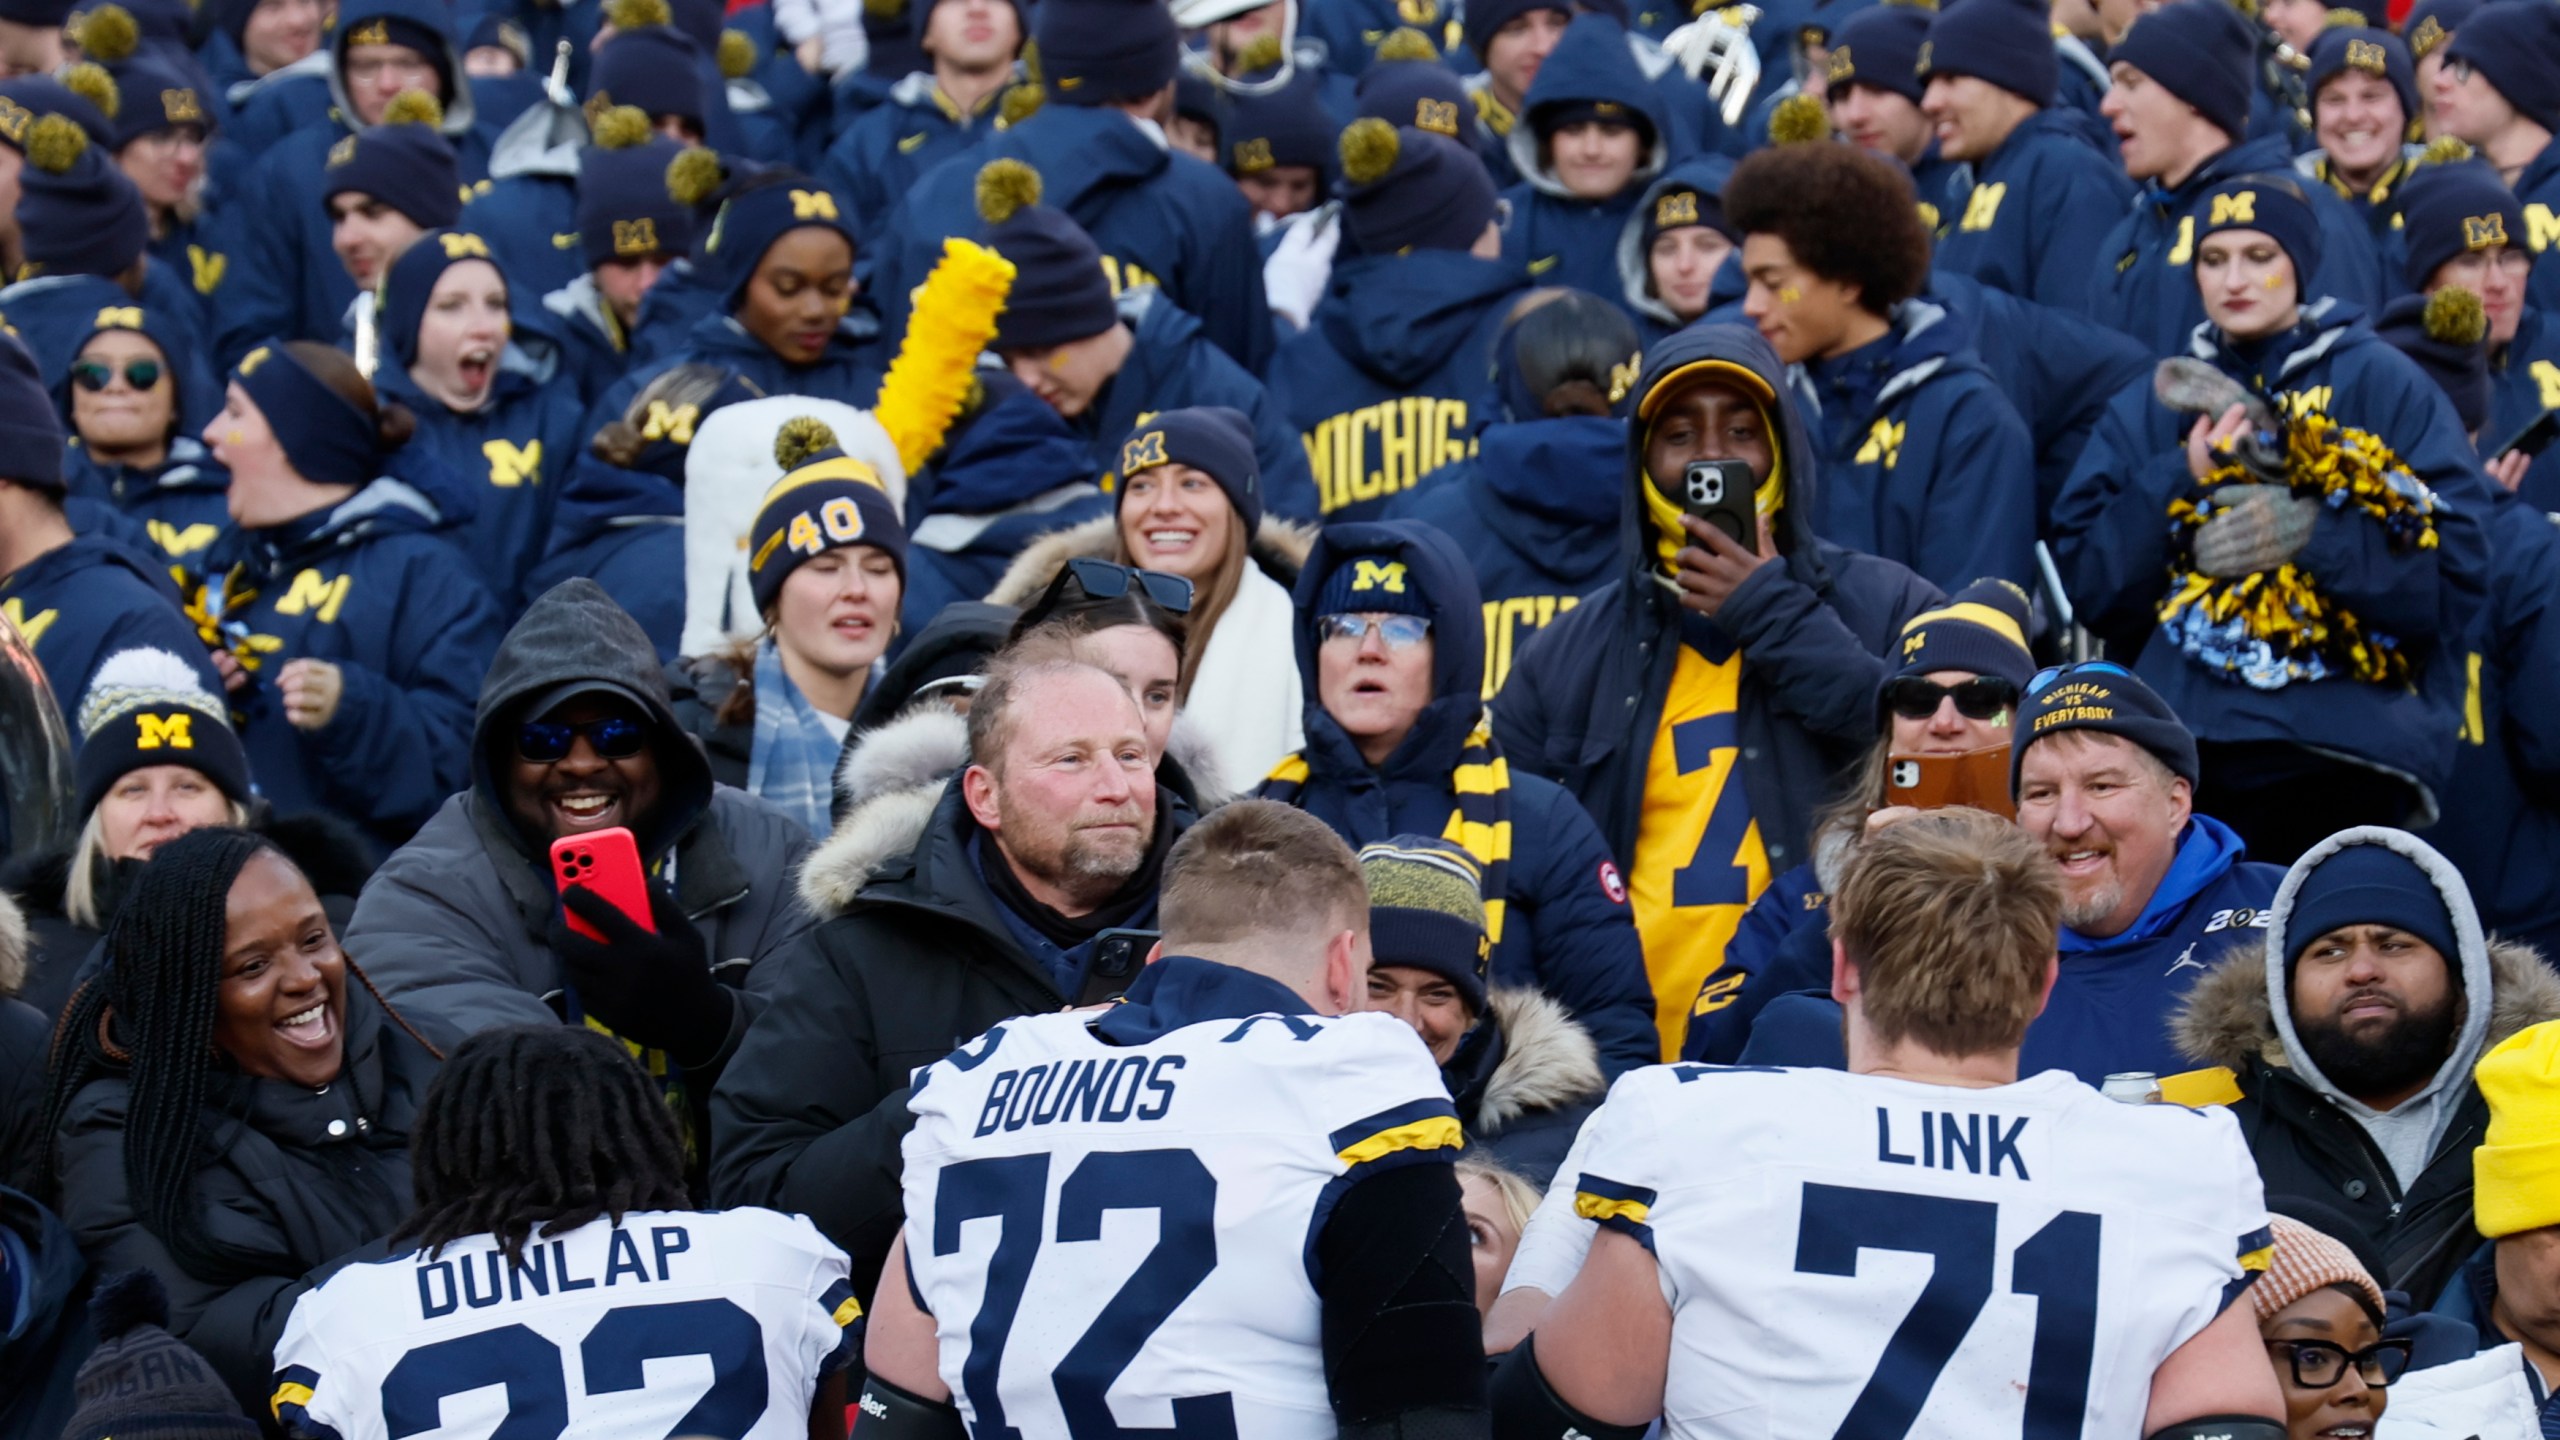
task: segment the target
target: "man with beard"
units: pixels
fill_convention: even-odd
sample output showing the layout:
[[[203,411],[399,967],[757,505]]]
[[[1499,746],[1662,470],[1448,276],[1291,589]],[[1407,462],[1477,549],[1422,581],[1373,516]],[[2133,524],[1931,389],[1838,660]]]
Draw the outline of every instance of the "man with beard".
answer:
[[[805,933],[811,921],[787,887],[811,840],[801,823],[741,791],[714,784],[707,759],[674,717],[666,677],[646,632],[593,581],[575,578],[537,598],[501,643],[478,697],[470,788],[448,800],[411,841],[390,856],[363,890],[345,936],[374,982],[409,1010],[443,1018],[464,1034],[514,1024],[590,1023],[632,1044],[688,1125],[694,1172],[699,1175],[710,1086],[763,1003],[773,970],[762,963]],[[649,874],[654,933],[584,891],[564,901],[607,938],[600,942],[569,930],[548,853],[555,839],[614,827],[632,831]]]
[[[1113,931],[1153,930],[1162,860],[1193,815],[1154,779],[1155,760],[1136,701],[1119,679],[1083,663],[997,661],[975,698],[968,717],[969,765],[951,778],[914,848],[881,863],[842,912],[817,927],[786,963],[771,1006],[758,1018],[714,1096],[713,1200],[722,1206],[759,1205],[804,1214],[852,1256],[854,1284],[867,1305],[902,1219],[900,1144],[915,1122],[908,1105],[910,1075],[1007,1018],[1103,1001],[1129,985],[1150,941]]]
[[[2560,985],[2530,947],[2486,939],[2464,882],[2451,864],[2425,843],[2399,830],[2363,826],[2331,836],[2293,865],[2266,914],[2264,947],[2237,951],[2192,990],[2177,1021],[2178,1042],[2198,1062],[2226,1067],[2237,1084],[2232,1101],[2276,1209],[2291,1199],[2310,1200],[2358,1223],[2362,1248],[2383,1259],[2377,1279],[2429,1306],[2475,1247],[2473,1151],[2482,1141],[2489,1112],[2471,1071],[2484,1052],[2525,1027],[2560,1015]]]
[[[2198,769],[2195,739],[2158,695],[2120,665],[2097,660],[2032,676],[2014,724],[2011,783],[2019,825],[2046,847],[2063,880],[2060,972],[2046,1007],[2025,1035],[2020,1073],[2064,1067],[2093,1084],[2122,1071],[2167,1074],[2187,1068],[2171,1038],[2169,1020],[2184,994],[2238,941],[2266,923],[2266,905],[2282,875],[2274,866],[2248,863],[2238,835],[2191,807]]]

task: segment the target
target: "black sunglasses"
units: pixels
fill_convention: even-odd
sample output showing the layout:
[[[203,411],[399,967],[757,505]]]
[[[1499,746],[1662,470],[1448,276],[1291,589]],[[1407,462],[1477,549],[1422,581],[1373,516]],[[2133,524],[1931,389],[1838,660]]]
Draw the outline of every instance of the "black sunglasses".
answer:
[[[1038,608],[1046,611],[1070,578],[1093,600],[1113,600],[1127,593],[1133,583],[1139,586],[1146,598],[1164,610],[1177,614],[1187,614],[1193,605],[1194,587],[1190,580],[1172,574],[1123,565],[1095,558],[1072,558],[1046,591]]]
[[[646,744],[646,730],[639,721],[617,715],[575,724],[528,721],[520,724],[516,749],[521,758],[532,763],[553,763],[568,757],[578,736],[585,736],[597,755],[606,759],[625,759],[638,755]]]
[[[1953,697],[1960,715],[1976,721],[1993,721],[2012,711],[2021,694],[2015,683],[1998,676],[1980,675],[1953,685],[1942,685],[1918,676],[1897,677],[1887,682],[1881,696],[1896,716],[1911,720],[1924,720],[1936,714],[1943,700]]]
[[[2351,1364],[2369,1387],[2384,1388],[2396,1381],[2408,1368],[2413,1343],[2407,1338],[2389,1338],[2361,1351],[2350,1352],[2333,1343],[2314,1340],[2266,1340],[2267,1347],[2288,1352],[2291,1375],[2297,1386],[2306,1389],[2324,1389],[2337,1383]]]
[[[105,391],[116,372],[114,367],[102,362],[90,360],[73,361],[69,369],[70,378],[81,388],[92,393]],[[148,391],[156,386],[163,374],[163,366],[157,360],[135,359],[125,363],[122,373],[128,385],[136,391]]]

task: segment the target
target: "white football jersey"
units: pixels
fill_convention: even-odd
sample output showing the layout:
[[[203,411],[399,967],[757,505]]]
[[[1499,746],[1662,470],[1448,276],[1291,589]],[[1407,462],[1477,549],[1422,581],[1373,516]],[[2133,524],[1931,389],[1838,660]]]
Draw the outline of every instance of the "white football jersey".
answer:
[[[1143,1045],[1114,1046],[1093,1034],[1090,1013],[1013,1020],[920,1074],[908,1101],[917,1121],[904,1143],[907,1264],[915,1291],[937,1322],[940,1372],[976,1436],[1018,1434],[1025,1440],[1148,1429],[1250,1440],[1328,1440],[1337,1432],[1322,1368],[1314,1242],[1337,1196],[1373,1166],[1450,1160],[1463,1139],[1432,1058],[1409,1027],[1387,1015],[1233,1017],[1183,1026]]]
[[[2272,1238],[2256,1167],[2228,1111],[2119,1104],[2060,1070],[1982,1090],[1836,1072],[1681,1065],[1635,1070],[1617,1082],[1531,1229],[1591,1221],[1635,1236],[1654,1254],[1674,1322],[1664,1410],[1669,1437],[1932,1437],[2123,1440],[2139,1436],[2155,1368],[2204,1326],[2267,1264]]]
[[[848,1259],[803,1217],[750,1208],[718,1212],[635,1212],[550,1236],[537,1229],[513,1266],[488,1235],[343,1269],[297,1302],[278,1347],[272,1408],[289,1433],[313,1440],[555,1440],[555,1436],[623,1440],[703,1436],[729,1440],[805,1440],[813,1395],[821,1376],[855,1358],[860,1311],[848,1279]]]

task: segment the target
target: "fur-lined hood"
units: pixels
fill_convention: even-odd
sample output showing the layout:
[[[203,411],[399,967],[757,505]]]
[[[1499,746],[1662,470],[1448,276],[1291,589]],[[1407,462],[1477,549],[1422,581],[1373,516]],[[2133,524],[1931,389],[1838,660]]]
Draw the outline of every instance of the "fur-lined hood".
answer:
[[[1117,514],[1105,514],[1034,539],[1013,561],[987,599],[991,602],[1025,608],[1033,602],[1072,558],[1112,559],[1117,551]],[[1284,590],[1293,587],[1299,570],[1303,568],[1318,532],[1315,527],[1265,514],[1247,552]]]
[[[889,723],[856,735],[835,775],[840,818],[831,834],[809,857],[800,871],[799,890],[803,901],[821,921],[843,913],[859,891],[884,863],[916,846],[951,777],[969,761],[966,719],[943,706],[929,703],[913,707]],[[1178,714],[1168,742],[1168,756],[1188,775],[1217,775],[1212,738]],[[1227,797],[1198,796],[1204,811]]]
[[[1505,1049],[1475,1111],[1474,1128],[1485,1137],[1496,1136],[1523,1115],[1599,1100],[1608,1089],[1594,1040],[1562,1003],[1535,989],[1503,987],[1490,991],[1488,1009],[1503,1034]]]
[[[28,927],[23,913],[9,895],[0,891],[0,1000],[16,995],[25,984],[30,944]]]
[[[2172,1036],[2181,1051],[2199,1064],[2246,1071],[2255,1060],[2283,1070],[2294,1068],[2274,1025],[2265,973],[2264,940],[2235,947],[2213,970],[2196,982],[2172,1023]],[[2522,1029],[2560,1017],[2560,980],[2532,947],[2519,942],[2494,939],[2488,941],[2492,1002],[2484,1039],[2492,1048]]]

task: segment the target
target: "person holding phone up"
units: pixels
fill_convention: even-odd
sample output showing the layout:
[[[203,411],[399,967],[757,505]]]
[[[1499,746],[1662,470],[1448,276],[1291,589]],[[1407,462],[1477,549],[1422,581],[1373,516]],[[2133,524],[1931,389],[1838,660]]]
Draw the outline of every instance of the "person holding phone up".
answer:
[[[360,898],[346,936],[388,996],[467,1035],[502,1025],[566,1023],[597,1025],[633,1046],[685,1125],[690,1160],[697,1168],[707,1150],[709,1090],[762,1005],[774,957],[811,923],[788,886],[813,839],[802,823],[761,799],[714,782],[708,760],[676,719],[664,670],[644,629],[592,580],[575,579],[539,596],[504,639],[482,687],[471,747],[471,782],[383,865]],[[604,899],[613,877],[597,873],[593,889],[556,889],[549,847],[562,837],[597,836],[600,860],[615,829],[635,843],[647,901],[629,913]],[[573,914],[592,934],[570,929]]]
[[[1890,671],[1885,655],[1910,618],[1944,601],[1937,589],[1899,564],[1828,543],[1815,534],[1812,450],[1778,357],[1758,335],[1735,325],[1698,325],[1661,341],[1646,354],[1628,437],[1624,568],[1619,578],[1544,629],[1521,653],[1494,702],[1493,735],[1512,765],[1563,784],[1591,813],[1627,881],[1668,1054],[1675,1054],[1691,1008],[1744,914],[1771,878],[1804,860],[1815,810],[1831,795],[1833,778],[1874,740],[1876,691]]]

